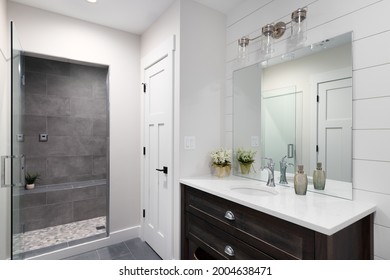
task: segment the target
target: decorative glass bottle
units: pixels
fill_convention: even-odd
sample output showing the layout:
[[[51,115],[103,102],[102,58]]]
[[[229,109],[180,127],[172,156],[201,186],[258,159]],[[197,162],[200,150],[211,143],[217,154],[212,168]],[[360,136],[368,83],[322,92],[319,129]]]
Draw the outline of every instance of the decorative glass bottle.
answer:
[[[295,193],[298,195],[306,195],[308,183],[307,175],[304,172],[303,167],[304,169],[303,165],[298,165],[298,172],[295,174],[294,179],[294,183]]]
[[[317,162],[317,168],[313,173],[313,181],[314,189],[319,190],[324,190],[326,181],[326,174],[324,170],[322,170],[322,164],[321,162]]]

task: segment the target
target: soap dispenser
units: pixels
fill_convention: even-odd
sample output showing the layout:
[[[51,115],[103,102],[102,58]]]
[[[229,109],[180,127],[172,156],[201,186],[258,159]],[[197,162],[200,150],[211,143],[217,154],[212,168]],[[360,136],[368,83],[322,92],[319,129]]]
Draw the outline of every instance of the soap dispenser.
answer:
[[[295,193],[298,195],[306,195],[308,183],[307,175],[304,172],[304,166],[302,165],[298,165],[298,172],[295,174],[294,179],[294,185]]]
[[[324,170],[322,170],[322,164],[321,162],[317,162],[317,168],[313,173],[313,181],[314,189],[319,190],[324,190],[326,181],[326,174]]]

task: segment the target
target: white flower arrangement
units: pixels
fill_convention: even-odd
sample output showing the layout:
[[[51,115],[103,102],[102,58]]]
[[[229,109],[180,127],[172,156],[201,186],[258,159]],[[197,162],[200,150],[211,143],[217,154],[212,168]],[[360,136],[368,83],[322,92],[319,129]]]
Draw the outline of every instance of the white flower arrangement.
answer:
[[[239,162],[245,164],[250,164],[254,162],[254,158],[256,154],[257,151],[251,150],[250,149],[246,150],[242,148],[238,148],[236,152],[236,157]]]
[[[231,150],[223,149],[225,148],[220,148],[220,149],[213,151],[210,155],[212,159],[212,165],[215,166],[220,166],[222,167],[231,165]]]

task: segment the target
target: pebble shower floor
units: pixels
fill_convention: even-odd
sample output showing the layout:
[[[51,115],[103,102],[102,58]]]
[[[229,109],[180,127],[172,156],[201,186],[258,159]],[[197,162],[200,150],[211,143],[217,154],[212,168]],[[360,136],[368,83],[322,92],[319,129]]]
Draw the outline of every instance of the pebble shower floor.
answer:
[[[14,235],[14,254],[18,254],[36,250],[61,244],[76,240],[85,238],[104,233],[106,232],[106,217],[99,217],[95,218],[71,223],[41,229],[27,232]]]

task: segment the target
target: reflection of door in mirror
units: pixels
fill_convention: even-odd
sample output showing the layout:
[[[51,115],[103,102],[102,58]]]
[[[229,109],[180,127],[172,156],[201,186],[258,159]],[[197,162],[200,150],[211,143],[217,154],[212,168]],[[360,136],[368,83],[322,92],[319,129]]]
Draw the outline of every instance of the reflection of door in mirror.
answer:
[[[262,91],[262,133],[262,149],[265,158],[272,158],[275,163],[275,170],[280,171],[279,161],[285,156],[288,163],[295,164],[295,154],[296,118],[296,95],[297,95],[295,86],[291,86],[286,88]]]
[[[352,138],[352,78],[346,77],[345,79],[329,80],[325,82],[317,84],[318,94],[318,127],[317,144],[318,146],[317,161],[322,162],[327,172],[327,177],[331,179],[349,182],[351,181],[352,167],[351,161],[352,151],[350,143]],[[333,147],[329,150],[327,147]]]

